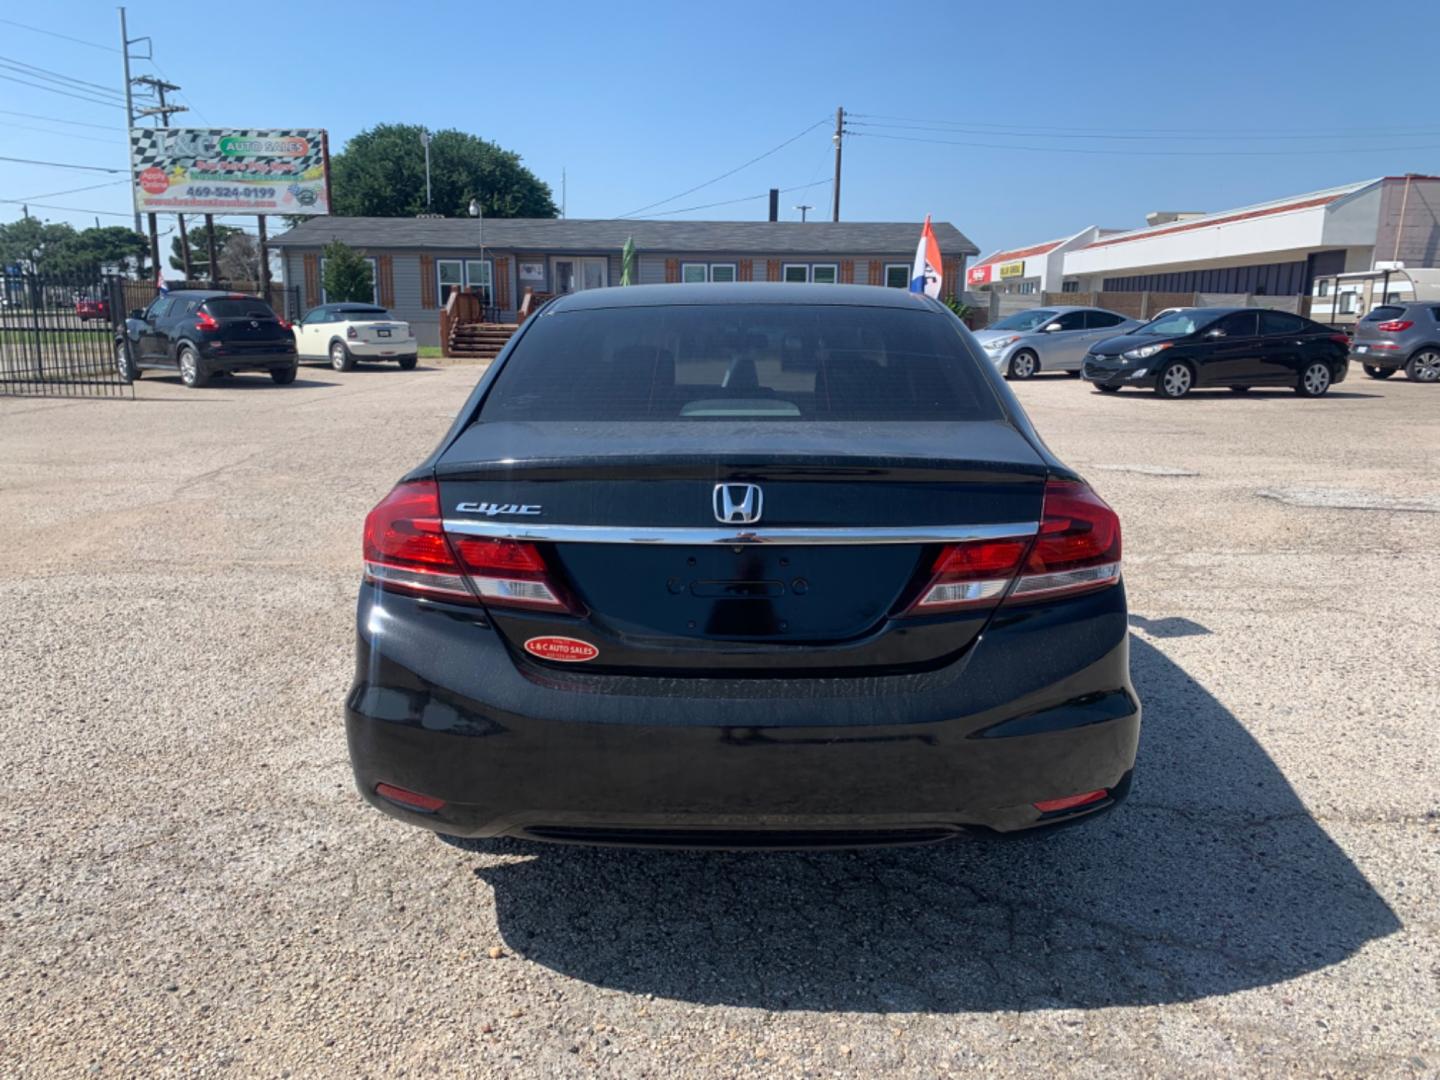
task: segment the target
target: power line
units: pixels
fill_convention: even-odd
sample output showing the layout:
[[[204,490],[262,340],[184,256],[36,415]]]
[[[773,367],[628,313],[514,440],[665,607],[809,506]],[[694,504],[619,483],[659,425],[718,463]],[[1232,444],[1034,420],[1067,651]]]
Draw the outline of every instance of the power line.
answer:
[[[18,22],[13,20],[0,18],[1,23],[40,34],[68,41],[104,51],[115,52],[120,51],[113,47],[82,39]]]
[[[116,181],[109,181],[99,184],[65,190],[42,193],[30,196],[18,201],[27,202],[34,200],[60,196],[111,187],[129,183],[129,179]]]
[[[113,125],[98,124],[11,110],[0,109],[0,114],[23,117],[33,119],[76,126],[81,126],[109,132],[114,130]]]
[[[1147,141],[1253,141],[1343,139],[1354,138],[1352,134],[1334,133],[1294,134],[1203,134],[1189,132],[1166,135],[1158,134],[1086,133],[1015,129],[1009,130],[954,126],[876,123],[859,120],[852,122],[858,128],[876,128],[887,131],[919,131],[958,134],[976,134],[995,137],[1033,137],[1052,139]],[[1399,131],[1387,133],[1394,137],[1434,137],[1440,134],[1440,128],[1405,132]]]
[[[124,169],[62,163],[12,157],[0,156],[0,161],[28,164],[77,170],[102,172],[112,174],[127,173],[129,169]]]
[[[897,141],[1001,150],[1045,153],[1114,156],[1210,157],[1229,156],[1276,156],[1397,152],[1409,152],[1440,149],[1440,144],[1381,147],[1357,147],[1349,146],[1312,149],[1276,150],[1116,150],[1097,148],[1031,146],[1027,145],[948,140],[882,134],[877,132],[855,131],[852,135]]]
[[[117,97],[123,96],[108,86],[91,82],[73,77],[60,72],[30,64],[10,57],[0,56],[0,64],[30,76],[60,83],[64,85],[73,85],[86,91]]]
[[[1071,125],[1034,125],[934,118],[901,117],[885,114],[847,113],[848,118],[922,124],[942,125],[951,128],[1015,129],[1036,133],[1048,132],[1087,133],[1159,134],[1188,135],[1196,133],[1253,134],[1268,138],[1273,136],[1274,128],[1196,127],[1172,128],[1084,128]],[[1383,134],[1390,135],[1421,134],[1416,129],[1368,127],[1357,128],[1338,128],[1307,129],[1318,134]],[[1307,128],[1290,128],[1284,130],[1303,134]]]
[[[768,198],[770,192],[765,193],[672,210],[659,212],[654,216],[664,216],[754,201]],[[780,195],[802,190],[807,190],[818,183],[827,184],[833,183],[832,178],[821,181],[779,189]]]
[[[10,121],[0,121],[0,127],[13,128],[45,133],[54,136],[65,137],[105,144],[113,146],[121,135],[117,132],[115,138],[107,139],[63,131],[57,131],[34,125],[23,124]]]
[[[734,168],[727,171],[713,178],[670,197],[617,216],[621,218],[632,217],[658,206],[677,200],[729,177],[770,156],[801,138],[810,132],[829,123],[828,117],[808,126],[800,132],[774,147]]]
[[[106,105],[124,110],[124,105],[119,103],[94,97],[85,96],[42,83],[36,83],[10,75],[0,73],[0,79],[6,80],[86,102],[92,104]]]
[[[36,208],[48,209],[66,212],[127,218],[131,218],[133,214],[90,208],[81,208],[38,203],[29,200],[13,199],[0,199],[0,204],[25,205]]]

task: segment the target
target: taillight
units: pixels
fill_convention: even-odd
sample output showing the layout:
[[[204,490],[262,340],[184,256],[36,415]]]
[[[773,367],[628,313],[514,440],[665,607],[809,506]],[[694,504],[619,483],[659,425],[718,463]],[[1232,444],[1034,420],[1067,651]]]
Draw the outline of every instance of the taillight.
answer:
[[[1109,586],[1119,581],[1122,545],[1119,519],[1112,509],[1082,482],[1052,480],[1046,484],[1043,516],[1038,534],[1026,559],[1021,576],[1006,602],[1019,602],[1039,597],[1047,598]]]
[[[283,329],[289,331],[293,329],[292,324],[284,318],[277,315],[276,320]]]
[[[1409,329],[1415,324],[1410,320],[1392,320],[1376,324],[1376,329],[1382,332],[1389,333],[1399,333]]]
[[[347,327],[346,335],[348,339],[354,339],[358,337],[358,332],[355,326],[352,325]]]
[[[482,598],[487,605],[563,611],[572,610],[549,581],[545,560],[532,544],[506,540],[491,540],[444,533],[438,487],[433,480],[398,484],[366,517],[363,542],[365,579],[395,591],[471,604]]]
[[[1020,561],[1030,543],[1029,537],[969,542],[948,546],[940,552],[932,569],[932,578],[911,609],[913,613],[924,614],[994,603],[1002,595],[1019,568]]]
[[[218,321],[208,312],[202,309],[197,313],[196,328],[205,331],[214,331],[219,329]]]
[[[550,582],[544,560],[533,544],[518,541],[485,539],[451,534],[450,539],[473,586],[487,605],[562,611],[571,609]]]
[[[1035,536],[965,542],[944,547],[935,561],[930,580],[906,614],[929,614],[973,607],[988,607],[996,604],[1019,575],[1005,603],[1051,598],[1105,587],[1119,580],[1122,538],[1117,514],[1083,483],[1051,480],[1046,483],[1041,524]]]

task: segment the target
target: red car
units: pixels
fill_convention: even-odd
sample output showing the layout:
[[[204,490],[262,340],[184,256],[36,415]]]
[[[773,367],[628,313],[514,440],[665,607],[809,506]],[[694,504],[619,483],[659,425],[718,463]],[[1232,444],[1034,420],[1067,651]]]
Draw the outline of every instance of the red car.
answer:
[[[75,313],[81,321],[87,321],[91,319],[109,320],[109,310],[108,301],[103,299],[82,298],[75,299]]]

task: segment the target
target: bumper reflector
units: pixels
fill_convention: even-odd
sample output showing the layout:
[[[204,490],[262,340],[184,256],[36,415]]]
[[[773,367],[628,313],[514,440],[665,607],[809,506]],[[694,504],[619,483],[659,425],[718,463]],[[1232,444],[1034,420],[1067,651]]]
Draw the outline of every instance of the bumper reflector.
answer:
[[[375,788],[375,793],[381,797],[406,809],[424,813],[434,813],[445,805],[443,800],[384,783],[378,783]]]
[[[1031,804],[1042,813],[1049,813],[1076,808],[1106,799],[1109,794],[1108,789],[1099,789],[1090,792],[1049,800],[1041,801]]]

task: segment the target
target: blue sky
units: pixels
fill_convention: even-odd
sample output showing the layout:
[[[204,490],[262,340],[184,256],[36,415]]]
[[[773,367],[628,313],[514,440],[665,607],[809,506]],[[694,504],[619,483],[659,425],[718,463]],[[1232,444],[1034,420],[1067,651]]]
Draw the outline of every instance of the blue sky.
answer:
[[[1084,226],[1134,227],[1154,209],[1221,209],[1384,174],[1440,171],[1440,125],[1419,88],[1433,64],[1440,6],[1414,5],[1383,27],[1352,3],[1064,4],[693,3],[531,4],[287,0],[281,7],[236,18],[146,1],[128,7],[131,36],[151,35],[158,67],[140,62],[136,73],[161,73],[184,87],[185,121],[200,126],[327,127],[333,153],[356,131],[381,121],[466,129],[514,150],[559,193],[564,168],[570,217],[614,217],[701,184],[805,132],[763,160],[650,213],[754,196],[780,186],[785,217],[802,200],[829,216],[832,118],[838,104],[854,116],[845,145],[842,217],[853,220],[943,219],[953,222],[985,251],[1063,236]],[[124,169],[123,111],[0,79],[0,156]],[[51,195],[125,177],[0,161],[0,197],[124,215],[130,202],[125,184]],[[119,54],[0,22],[0,58],[119,90]],[[108,4],[52,0],[45,4],[0,6],[0,17],[113,49],[119,39],[116,9]],[[760,218],[767,204],[760,198],[668,218]],[[88,226],[95,213],[37,208],[37,215]],[[0,221],[18,217],[20,207],[0,202]],[[35,115],[101,125],[58,124]]]

